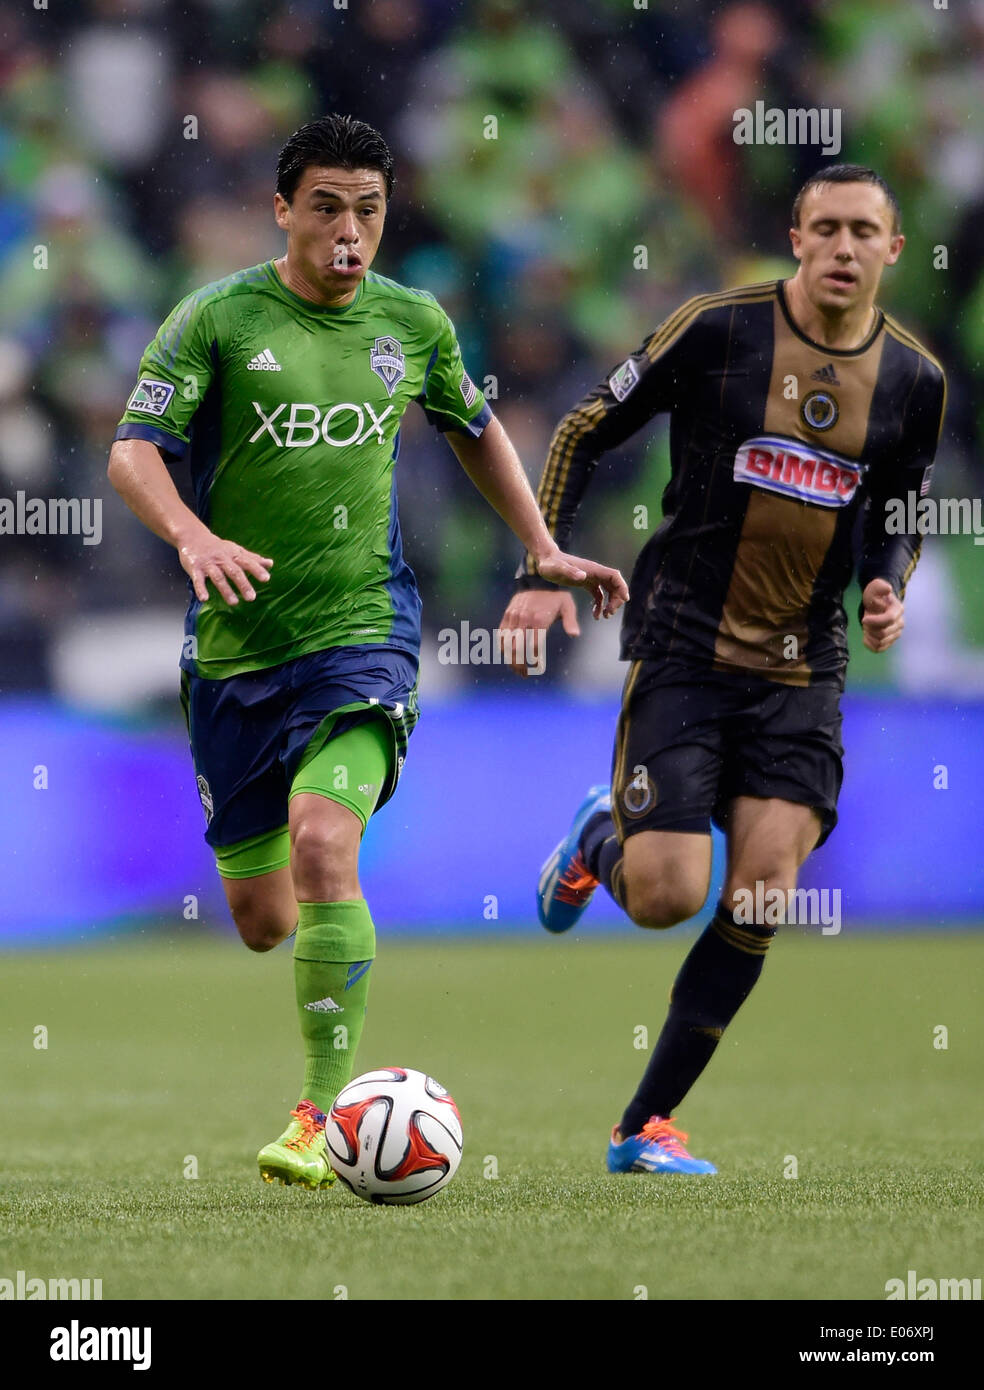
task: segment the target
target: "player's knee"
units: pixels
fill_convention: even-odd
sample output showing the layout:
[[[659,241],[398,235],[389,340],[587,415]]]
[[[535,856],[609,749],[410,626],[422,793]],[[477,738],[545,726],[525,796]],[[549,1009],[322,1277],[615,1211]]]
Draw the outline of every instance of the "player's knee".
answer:
[[[260,953],[270,951],[282,942],[296,926],[296,922],[288,923],[269,911],[243,907],[232,909],[233,919],[242,940],[250,950]]]
[[[631,882],[627,882],[627,912],[633,922],[642,927],[657,929],[669,928],[696,915],[702,907],[704,895],[686,883],[673,884],[656,881]]]
[[[275,948],[284,939],[283,935],[271,933],[262,929],[249,933],[240,929],[241,938],[248,949],[257,953],[265,953]]]
[[[329,819],[312,817],[301,820],[294,831],[292,845],[292,872],[296,886],[315,885],[346,884],[356,870],[358,852],[358,839],[353,837],[351,828]]]
[[[797,864],[793,858],[786,862],[775,860],[766,861],[754,873],[737,872],[726,882],[721,899],[734,910],[745,910],[774,890],[787,892],[795,887],[797,879]]]

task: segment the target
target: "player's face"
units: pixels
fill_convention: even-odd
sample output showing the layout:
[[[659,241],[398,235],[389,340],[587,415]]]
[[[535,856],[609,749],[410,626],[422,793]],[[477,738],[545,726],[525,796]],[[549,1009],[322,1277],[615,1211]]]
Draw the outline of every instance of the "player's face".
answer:
[[[384,176],[376,170],[349,170],[310,166],[303,172],[290,204],[279,194],[275,195],[275,218],[288,235],[288,258],[310,289],[318,291],[327,301],[344,302],[353,295],[376,255],[385,219],[386,204]]]
[[[872,305],[885,266],[897,262],[905,239],[892,233],[892,209],[883,191],[875,185],[859,182],[818,184],[804,196],[799,227],[790,230],[793,252],[801,264],[797,274],[810,301],[823,312],[844,311]]]

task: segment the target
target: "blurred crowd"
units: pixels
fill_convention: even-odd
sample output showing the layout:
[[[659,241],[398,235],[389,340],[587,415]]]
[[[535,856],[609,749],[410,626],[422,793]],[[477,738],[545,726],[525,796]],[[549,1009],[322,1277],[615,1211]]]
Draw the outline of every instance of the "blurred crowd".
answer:
[[[984,204],[984,0],[938,9],[927,0],[834,0],[676,4],[663,0],[473,0],[80,0],[43,6],[0,0],[0,495],[103,497],[103,543],[88,548],[76,537],[0,536],[0,689],[71,689],[79,630],[170,613],[179,626],[186,591],[175,556],[131,518],[105,481],[107,451],[144,347],[171,306],[190,289],[283,251],[270,211],[277,151],[292,129],[326,110],[348,111],[378,127],[397,157],[397,185],[376,269],[434,293],[455,320],[469,372],[487,391],[536,482],[556,419],[687,296],[792,272],[787,235],[792,194],[824,159],[819,148],[735,145],[731,113],[740,106],[841,107],[844,145],[837,158],[875,165],[898,192],[908,241],[899,269],[886,275],[882,301],[947,364],[951,402],[934,492],[975,496],[984,399],[984,258],[978,229]],[[461,621],[495,626],[509,592],[518,549],[479,501],[445,445],[415,410],[408,415],[398,475],[406,550],[422,585],[428,634]],[[891,670],[902,683],[984,688],[984,606],[974,544],[956,537],[934,542],[910,651]],[[667,468],[666,428],[660,425],[604,460],[577,529],[577,548],[628,569],[643,537],[633,526],[634,506],[648,503],[654,525]],[[561,666],[574,682],[588,669],[584,659]],[[122,666],[144,659],[136,643]]]

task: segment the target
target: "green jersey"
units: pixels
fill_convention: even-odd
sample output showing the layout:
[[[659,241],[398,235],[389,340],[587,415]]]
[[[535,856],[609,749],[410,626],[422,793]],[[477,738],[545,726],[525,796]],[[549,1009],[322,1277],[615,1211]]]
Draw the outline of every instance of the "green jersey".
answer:
[[[142,356],[138,381],[114,438],[148,440],[169,457],[189,455],[198,516],[217,534],[274,560],[269,582],[256,584],[257,599],[230,607],[213,590],[204,604],[191,595],[181,666],[200,677],[222,678],[276,665],[330,646],[382,643],[419,654],[420,602],[413,574],[403,557],[394,478],[401,419],[410,402],[418,401],[435,427],[479,436],[492,416],[483,396],[465,372],[452,323],[431,295],[367,272],[351,304],[331,309],[306,301],[285,286],[271,261],[207,285],[178,303]]]

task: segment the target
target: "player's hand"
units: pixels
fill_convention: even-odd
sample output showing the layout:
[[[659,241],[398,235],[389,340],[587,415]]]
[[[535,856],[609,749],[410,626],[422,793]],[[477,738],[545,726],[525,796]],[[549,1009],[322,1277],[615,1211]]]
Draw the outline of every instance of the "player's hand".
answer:
[[[500,641],[511,669],[525,679],[532,671],[543,672],[546,656],[545,648],[547,631],[559,617],[564,631],[571,636],[580,635],[574,602],[570,592],[532,589],[519,592],[513,596],[500,623]]]
[[[200,529],[180,539],[176,547],[181,565],[191,580],[196,598],[203,603],[208,601],[209,595],[207,584],[209,580],[227,605],[234,606],[240,602],[236,590],[248,601],[253,601],[257,595],[249,576],[264,583],[269,581],[273,559],[259,555],[232,541],[220,538],[203,525]]]
[[[873,652],[885,652],[897,639],[904,628],[903,604],[887,581],[883,579],[873,579],[865,588],[863,595],[864,616],[862,622],[864,645]]]
[[[536,568],[541,577],[551,582],[567,586],[585,588],[592,597],[592,614],[595,619],[612,617],[628,598],[628,589],[624,579],[619,571],[579,557],[571,556],[555,548],[545,555],[536,557]]]

